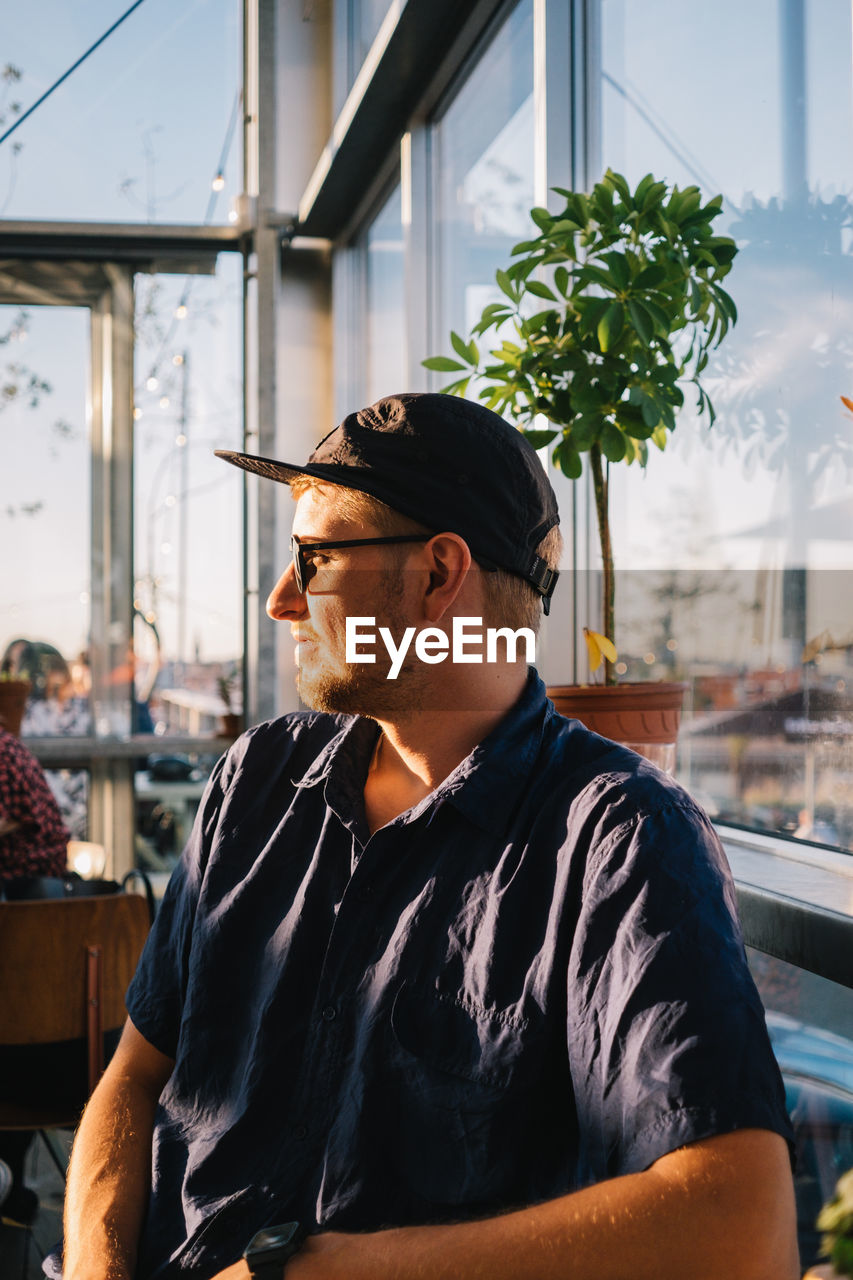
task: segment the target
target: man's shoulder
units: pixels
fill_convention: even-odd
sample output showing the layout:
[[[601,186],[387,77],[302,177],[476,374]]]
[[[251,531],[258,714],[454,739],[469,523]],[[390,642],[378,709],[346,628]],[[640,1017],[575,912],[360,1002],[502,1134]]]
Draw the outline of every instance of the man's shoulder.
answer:
[[[627,831],[645,821],[670,817],[675,821],[703,827],[708,821],[706,814],[678,781],[629,748],[590,731],[579,722],[557,715],[551,718],[542,746],[539,763],[533,774],[533,788],[541,796],[552,794],[554,803],[569,815],[575,832],[583,828],[596,844],[619,829]]]

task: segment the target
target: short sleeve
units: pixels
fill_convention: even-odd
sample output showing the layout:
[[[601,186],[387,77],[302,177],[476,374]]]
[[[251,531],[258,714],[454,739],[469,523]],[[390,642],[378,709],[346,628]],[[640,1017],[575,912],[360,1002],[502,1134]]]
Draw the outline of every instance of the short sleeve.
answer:
[[[748,969],[736,915],[734,889],[723,851],[707,818],[688,802],[674,803],[625,824],[607,838],[588,864],[568,983],[568,1049],[580,1127],[580,1173],[585,1182],[642,1170],[666,1153],[690,1142],[747,1127],[770,1129],[791,1140],[781,1078],[767,1034],[762,1006]]]
[[[178,865],[171,877],[126,996],[127,1011],[136,1029],[161,1052],[174,1059],[176,1053],[187,987],[193,931],[200,890],[224,796],[224,779],[228,755],[219,760],[209,779],[194,822],[191,834]]]

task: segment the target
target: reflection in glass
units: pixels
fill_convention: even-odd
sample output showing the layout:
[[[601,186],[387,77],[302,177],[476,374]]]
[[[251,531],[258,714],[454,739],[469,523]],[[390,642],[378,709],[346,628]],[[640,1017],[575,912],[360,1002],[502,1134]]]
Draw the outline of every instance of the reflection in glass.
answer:
[[[853,1020],[849,989],[755,950],[748,949],[749,963],[765,1008],[773,1047],[783,1075],[787,1106],[793,1125],[797,1156],[795,1174],[799,1246],[802,1266],[812,1266],[819,1258],[820,1236],[814,1224],[820,1208],[833,1193],[837,1179],[853,1165]]]
[[[398,184],[368,229],[366,237],[367,315],[367,403],[372,403],[381,396],[393,393],[406,386],[406,376],[403,238],[401,192]]]
[[[533,0],[521,0],[436,126],[439,285],[438,332],[445,335],[451,329],[467,335],[486,305],[500,296],[494,278],[496,269],[505,266],[511,248],[529,229],[529,211],[534,202],[533,21]]]
[[[215,277],[138,277],[135,394],[135,537],[134,670],[136,732],[197,734],[219,733],[225,711],[241,712],[241,486],[213,450],[241,448],[240,258],[222,255]]]
[[[62,307],[16,308],[5,306],[0,307],[0,363],[3,385],[0,394],[0,428],[6,441],[0,487],[0,521],[4,553],[0,560],[0,662],[5,677],[29,680],[30,690],[21,728],[24,736],[82,735],[90,731],[88,664],[90,577],[90,465],[86,402],[89,358],[88,311]]]
[[[762,0],[745,8],[731,0],[682,22],[674,0],[655,0],[652,10],[631,0],[604,0],[601,75],[602,136],[601,167],[612,166],[635,183],[645,172],[683,184],[698,183],[706,196],[724,193],[725,227],[741,248],[727,285],[738,307],[740,320],[707,371],[718,420],[709,428],[698,428],[688,400],[665,456],[652,452],[647,473],[615,467],[611,479],[617,565],[625,579],[618,644],[627,679],[678,669],[694,691],[680,747],[683,776],[721,817],[853,850],[853,615],[853,417],[839,397],[853,394],[853,84],[850,65],[851,10],[842,0],[804,3],[805,38],[791,27],[796,8]],[[724,37],[737,24],[738,42]]]
[[[190,5],[142,4],[13,134],[0,152],[0,217],[164,223],[227,222],[231,200],[241,188],[239,97],[241,10],[238,0],[196,0]],[[116,20],[119,8],[108,0],[89,0],[84,4],[45,0],[38,5],[5,5],[3,14],[4,66],[0,74],[0,114],[8,126],[71,66]]]

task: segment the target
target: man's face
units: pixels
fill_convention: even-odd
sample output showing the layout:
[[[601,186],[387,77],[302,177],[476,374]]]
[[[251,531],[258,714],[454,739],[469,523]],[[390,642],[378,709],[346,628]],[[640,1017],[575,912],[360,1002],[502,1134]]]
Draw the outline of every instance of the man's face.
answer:
[[[338,548],[306,553],[314,572],[304,593],[298,593],[292,565],[288,566],[267,601],[267,612],[276,619],[289,621],[296,642],[297,686],[301,699],[311,708],[380,717],[403,709],[414,710],[418,702],[417,673],[405,667],[396,680],[387,680],[390,660],[383,646],[376,646],[376,664],[348,664],[345,659],[345,629],[347,616],[375,616],[377,626],[388,626],[396,636],[418,619],[408,617],[414,610],[414,584],[400,564],[411,548],[402,545]],[[383,536],[375,527],[346,520],[337,515],[333,487],[306,491],[297,503],[292,532],[302,543]]]

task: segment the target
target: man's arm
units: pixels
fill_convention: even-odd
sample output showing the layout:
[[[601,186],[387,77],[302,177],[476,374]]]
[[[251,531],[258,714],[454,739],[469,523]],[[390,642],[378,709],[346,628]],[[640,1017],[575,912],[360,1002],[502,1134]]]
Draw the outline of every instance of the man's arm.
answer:
[[[128,1019],[118,1047],[85,1110],[75,1141],[68,1174],[65,1210],[64,1280],[129,1280],[133,1276],[139,1235],[150,1186],[153,1121],[159,1096],[175,1064],[150,1044]]]
[[[330,1233],[309,1238],[286,1267],[286,1280],[799,1280],[793,1190],[786,1144],[781,1137],[764,1130],[743,1130],[688,1145],[660,1159],[646,1171],[614,1179],[564,1197],[498,1217],[457,1225],[402,1228],[361,1235]],[[242,1261],[219,1274],[218,1280],[245,1280],[249,1272]]]

